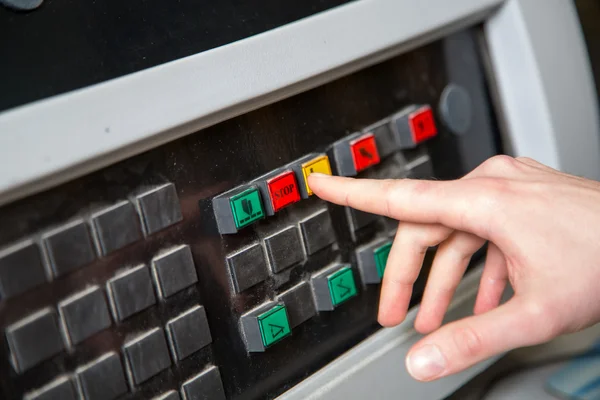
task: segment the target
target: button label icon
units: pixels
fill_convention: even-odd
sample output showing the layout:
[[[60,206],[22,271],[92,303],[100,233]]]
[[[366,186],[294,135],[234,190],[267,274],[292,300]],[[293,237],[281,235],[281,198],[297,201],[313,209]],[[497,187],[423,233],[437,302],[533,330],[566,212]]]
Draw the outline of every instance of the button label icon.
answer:
[[[311,174],[316,172],[325,174],[332,175],[329,159],[327,155],[323,155],[315,158],[301,165],[302,170],[307,192],[310,197],[313,193],[308,184],[307,178]]]
[[[286,337],[290,335],[291,331],[285,305],[279,304],[257,317],[262,340],[265,348],[270,346]]]
[[[389,254],[392,246],[392,242],[391,241],[387,243],[375,249],[374,249],[373,253],[378,274],[380,278],[383,278],[384,273],[386,266]]]
[[[339,297],[342,298],[342,299],[347,297],[350,293],[352,289],[348,286],[345,286],[342,278],[336,285],[340,291],[339,293]]]
[[[252,214],[253,207],[251,202],[247,199],[243,199],[241,203],[242,205],[242,210],[249,216],[253,215]]]
[[[409,115],[409,124],[414,143],[419,143],[437,135],[437,129],[434,118],[433,112],[429,106],[423,106]]]
[[[380,162],[380,158],[376,143],[375,137],[372,133],[368,133],[350,142],[350,146],[354,165],[357,173],[369,167],[377,164]]]
[[[264,213],[262,203],[259,192],[256,188],[249,188],[241,193],[230,198],[230,204],[235,224],[238,229],[242,228],[264,217]]]
[[[337,306],[357,295],[357,290],[352,269],[349,267],[345,267],[327,277],[331,299],[333,306]]]
[[[283,334],[285,328],[282,326],[275,325],[273,324],[269,324],[270,329],[271,331],[271,335],[273,338],[277,338],[279,335]]]
[[[268,190],[270,194],[272,207],[274,212],[281,210],[281,209],[299,201],[300,199],[300,195],[295,175],[292,171],[287,171],[267,181]]]

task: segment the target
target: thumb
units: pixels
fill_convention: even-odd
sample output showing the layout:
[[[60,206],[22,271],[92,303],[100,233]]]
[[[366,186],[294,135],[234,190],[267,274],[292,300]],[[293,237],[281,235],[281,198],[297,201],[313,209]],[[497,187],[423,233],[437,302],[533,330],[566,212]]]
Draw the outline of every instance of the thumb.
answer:
[[[520,347],[532,345],[547,341],[557,333],[552,327],[552,318],[548,319],[548,313],[541,308],[514,296],[509,302],[489,312],[467,318],[448,324],[417,342],[408,353],[406,360],[406,367],[413,378],[422,381],[430,381],[459,372],[477,363],[495,355]]]

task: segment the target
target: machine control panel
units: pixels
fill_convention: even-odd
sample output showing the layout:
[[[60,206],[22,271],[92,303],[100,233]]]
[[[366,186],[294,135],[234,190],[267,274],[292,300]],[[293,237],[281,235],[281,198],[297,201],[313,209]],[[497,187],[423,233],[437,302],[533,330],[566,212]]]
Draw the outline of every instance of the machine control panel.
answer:
[[[311,173],[373,178],[457,178],[496,152],[495,128],[472,30],[455,52],[447,52],[444,39],[262,108],[228,120],[47,191],[0,207],[0,290],[0,398],[9,400],[252,399],[274,398],[381,328],[376,321],[380,287],[398,221],[325,202],[313,194],[306,180]],[[439,109],[443,92],[452,84],[489,112],[487,118],[471,112],[472,121],[461,125],[460,135],[445,123],[449,108]],[[411,303],[418,304],[433,253],[428,254]],[[469,72],[467,80],[454,80],[445,65]]]

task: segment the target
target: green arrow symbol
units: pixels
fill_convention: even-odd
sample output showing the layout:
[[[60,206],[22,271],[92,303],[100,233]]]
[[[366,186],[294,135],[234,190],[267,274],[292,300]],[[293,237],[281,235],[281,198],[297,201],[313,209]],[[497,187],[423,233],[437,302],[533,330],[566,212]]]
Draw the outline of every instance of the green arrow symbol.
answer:
[[[343,279],[340,279],[336,286],[341,289],[345,291],[338,295],[342,298],[347,296],[351,291],[351,288],[348,287],[343,285]]]
[[[275,338],[280,335],[284,332],[284,327],[272,324],[269,324],[270,329],[272,337]]]

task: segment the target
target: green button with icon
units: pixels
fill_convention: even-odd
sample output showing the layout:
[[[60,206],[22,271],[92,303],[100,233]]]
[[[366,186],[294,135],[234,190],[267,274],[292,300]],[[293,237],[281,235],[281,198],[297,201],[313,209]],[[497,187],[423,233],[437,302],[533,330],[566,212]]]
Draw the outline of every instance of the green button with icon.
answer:
[[[287,314],[286,307],[283,305],[277,305],[268,311],[258,316],[257,318],[263,344],[265,348],[270,346],[286,337],[290,335],[291,331]]]
[[[230,198],[230,203],[234,221],[238,230],[260,219],[264,218],[265,215],[260,194],[257,188],[252,187]]]
[[[332,303],[334,307],[339,305],[357,295],[357,291],[353,273],[351,267],[344,267],[327,277],[328,285]]]
[[[392,242],[390,241],[383,245],[378,247],[374,249],[373,253],[378,274],[380,278],[383,278],[384,273],[389,255],[392,246]]]

